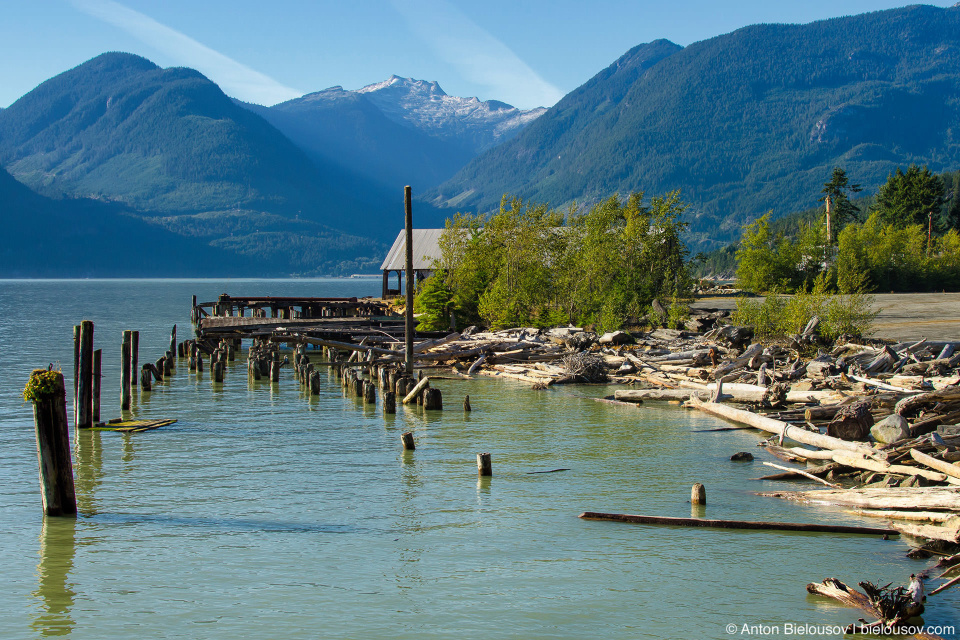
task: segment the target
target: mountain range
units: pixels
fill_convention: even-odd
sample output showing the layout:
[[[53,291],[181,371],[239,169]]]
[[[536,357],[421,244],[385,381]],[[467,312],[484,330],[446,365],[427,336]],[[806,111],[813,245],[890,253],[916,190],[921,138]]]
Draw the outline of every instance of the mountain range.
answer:
[[[913,6],[799,25],[756,25],[683,47],[662,39],[637,46],[550,108],[524,111],[499,102],[449,96],[435,83],[396,76],[352,92],[337,86],[267,108],[238,102],[197,71],[183,68],[163,69],[140,56],[107,52],[45,82],[0,113],[0,220],[12,233],[3,248],[0,274],[131,275],[140,268],[107,255],[126,241],[141,254],[150,254],[151,239],[162,244],[167,260],[142,263],[148,272],[205,275],[211,267],[263,275],[371,273],[402,226],[402,186],[409,183],[421,197],[414,209],[417,227],[437,227],[456,210],[490,211],[506,193],[560,208],[639,190],[655,196],[678,188],[688,206],[688,243],[696,251],[735,239],[742,225],[770,209],[778,216],[813,206],[835,166],[844,167],[851,180],[873,190],[895,169],[915,162],[940,172],[960,167],[960,9]],[[65,247],[83,237],[83,249],[45,252],[46,246]]]
[[[43,209],[78,212],[77,204],[83,201],[89,224],[97,214],[114,220],[120,211],[127,234],[147,235],[158,227],[184,240],[182,250],[171,249],[172,262],[181,262],[202,244],[255,264],[263,275],[350,273],[374,271],[388,244],[402,227],[402,187],[416,179],[434,186],[485,147],[512,134],[528,120],[525,113],[506,105],[446,96],[436,84],[395,78],[361,92],[328,90],[268,109],[235,102],[197,71],[181,68],[163,69],[140,56],[108,52],[45,82],[0,113],[0,166],[44,199]],[[0,219],[6,223],[29,216],[20,198],[3,198]],[[428,226],[442,225],[442,216],[430,205],[419,205],[418,220]],[[104,262],[92,262],[84,268],[100,274],[115,273]],[[420,113],[421,129],[404,120],[406,110]],[[425,160],[426,171],[409,161],[408,148]],[[15,273],[31,273],[28,253]],[[47,273],[53,267],[49,259],[32,270]],[[375,103],[391,107],[390,93],[397,102],[386,115]],[[7,179],[0,184],[5,192],[14,188]],[[196,274],[206,268],[191,258]],[[68,260],[63,268],[76,269],[76,263]],[[109,210],[92,203],[113,204]]]
[[[618,192],[644,191],[650,196],[680,188],[691,225],[687,243],[702,249],[737,237],[741,226],[769,210],[780,215],[814,206],[835,165],[845,168],[852,181],[874,190],[898,167],[925,163],[935,172],[960,167],[960,8],[909,7],[799,25],[754,25],[682,48],[664,40],[640,45],[563,99],[510,141],[483,153],[429,195],[435,204],[449,208],[487,210],[496,206],[504,192],[556,206],[596,201]]]
[[[409,184],[418,192],[440,184],[478,154],[514,136],[525,126],[544,113],[546,109],[521,110],[501,102],[449,96],[436,83],[395,76],[352,92],[337,86],[269,107],[247,104],[242,105],[263,117],[320,163],[338,165],[350,172],[385,187]]]

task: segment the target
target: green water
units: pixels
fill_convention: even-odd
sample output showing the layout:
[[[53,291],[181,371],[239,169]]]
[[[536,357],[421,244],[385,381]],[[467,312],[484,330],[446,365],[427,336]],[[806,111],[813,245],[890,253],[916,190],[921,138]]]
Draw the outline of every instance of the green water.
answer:
[[[624,410],[584,398],[613,392],[610,387],[560,387],[538,392],[523,384],[491,379],[439,381],[446,410],[428,413],[405,406],[393,417],[344,396],[335,380],[328,379],[318,398],[305,395],[287,371],[278,384],[248,380],[241,359],[229,369],[223,386],[179,366],[173,379],[135,398],[135,416],[178,418],[177,424],[146,433],[73,432],[79,518],[42,518],[31,412],[18,395],[32,368],[59,361],[72,385],[72,326],[84,318],[95,321],[95,343],[104,352],[103,416],[119,416],[119,348],[122,329],[140,329],[140,361],[154,360],[167,348],[171,325],[188,334],[190,295],[209,301],[221,293],[331,296],[376,294],[379,280],[230,281],[0,281],[0,639],[67,637],[79,639],[174,638],[690,638],[823,637],[786,633],[788,624],[839,625],[855,621],[861,614],[806,594],[805,584],[827,578],[899,582],[929,564],[905,559],[906,544],[871,537],[668,528],[581,521],[576,515],[587,510],[690,517],[689,490],[694,481],[707,485],[706,517],[878,525],[874,521],[832,510],[753,496],[753,490],[809,486],[751,480],[768,472],[753,432],[693,433],[723,424],[701,414],[666,405]],[[935,596],[925,617],[927,624],[953,624],[960,618],[960,589]],[[492,452],[494,477],[477,481],[476,453]],[[413,430],[418,449],[404,454],[399,435]],[[728,456],[744,449],[758,456],[754,463],[731,463]],[[473,413],[460,410],[463,395],[470,394]],[[768,626],[757,633],[741,633],[744,624]],[[531,474],[560,467],[570,471]]]

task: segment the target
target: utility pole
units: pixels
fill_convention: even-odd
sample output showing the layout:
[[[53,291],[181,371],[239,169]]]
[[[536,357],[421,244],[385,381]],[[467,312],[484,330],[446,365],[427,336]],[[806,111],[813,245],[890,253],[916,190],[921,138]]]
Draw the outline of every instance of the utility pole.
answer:
[[[414,314],[414,282],[415,278],[413,268],[413,240],[412,217],[412,203],[411,188],[408,184],[404,189],[405,225],[405,254],[406,262],[405,267],[406,287],[405,310],[405,371],[408,375],[412,375],[413,371]]]
[[[832,243],[831,211],[831,198],[828,194],[825,198],[826,220],[826,230],[827,244],[829,247]]]

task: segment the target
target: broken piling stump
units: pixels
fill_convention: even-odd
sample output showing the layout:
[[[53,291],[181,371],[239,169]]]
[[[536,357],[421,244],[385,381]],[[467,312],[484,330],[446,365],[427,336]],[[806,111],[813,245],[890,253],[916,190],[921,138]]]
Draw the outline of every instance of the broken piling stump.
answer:
[[[24,399],[33,403],[40,481],[44,514],[50,516],[75,516],[77,512],[75,490],[67,423],[65,390],[63,376],[60,372],[38,369],[33,372],[24,392]]]
[[[478,453],[477,456],[478,476],[482,477],[487,476],[492,476],[492,468],[491,453]]]

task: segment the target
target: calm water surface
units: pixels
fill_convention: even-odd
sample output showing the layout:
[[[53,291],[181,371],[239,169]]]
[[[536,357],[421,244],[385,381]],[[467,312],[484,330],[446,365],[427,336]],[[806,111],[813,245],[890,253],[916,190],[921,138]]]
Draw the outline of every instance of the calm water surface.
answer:
[[[846,513],[753,496],[756,489],[793,486],[750,480],[768,472],[752,432],[693,433],[722,424],[707,416],[665,405],[626,410],[583,398],[611,393],[610,387],[560,387],[541,392],[508,380],[440,381],[446,411],[428,413],[402,406],[393,417],[344,397],[332,378],[317,397],[304,396],[288,371],[278,384],[248,380],[242,360],[231,367],[222,386],[181,366],[172,379],[135,398],[133,416],[178,418],[177,424],[146,433],[72,432],[80,518],[42,518],[32,414],[19,395],[31,369],[57,362],[72,376],[72,326],[84,318],[95,321],[95,343],[104,352],[103,417],[119,417],[119,350],[122,329],[140,329],[140,362],[157,359],[167,347],[171,325],[178,323],[181,340],[189,331],[190,295],[212,301],[219,293],[333,296],[377,294],[380,280],[295,280],[289,281],[0,281],[0,638],[13,639],[59,636],[80,639],[175,638],[693,638],[824,637],[786,632],[788,625],[841,625],[861,615],[806,594],[804,584],[833,576],[844,581],[901,582],[928,563],[906,560],[906,544],[867,537],[664,528],[579,521],[584,510],[690,516],[689,491],[693,481],[707,485],[706,517],[878,524]],[[960,623],[960,590],[954,589],[930,602],[927,624]],[[492,452],[494,477],[477,482],[476,452]],[[417,451],[401,452],[400,433],[414,431]],[[758,456],[754,463],[731,463],[728,456],[743,449]],[[472,414],[459,410],[465,393],[471,395]],[[769,627],[761,633],[741,633],[744,624]]]

